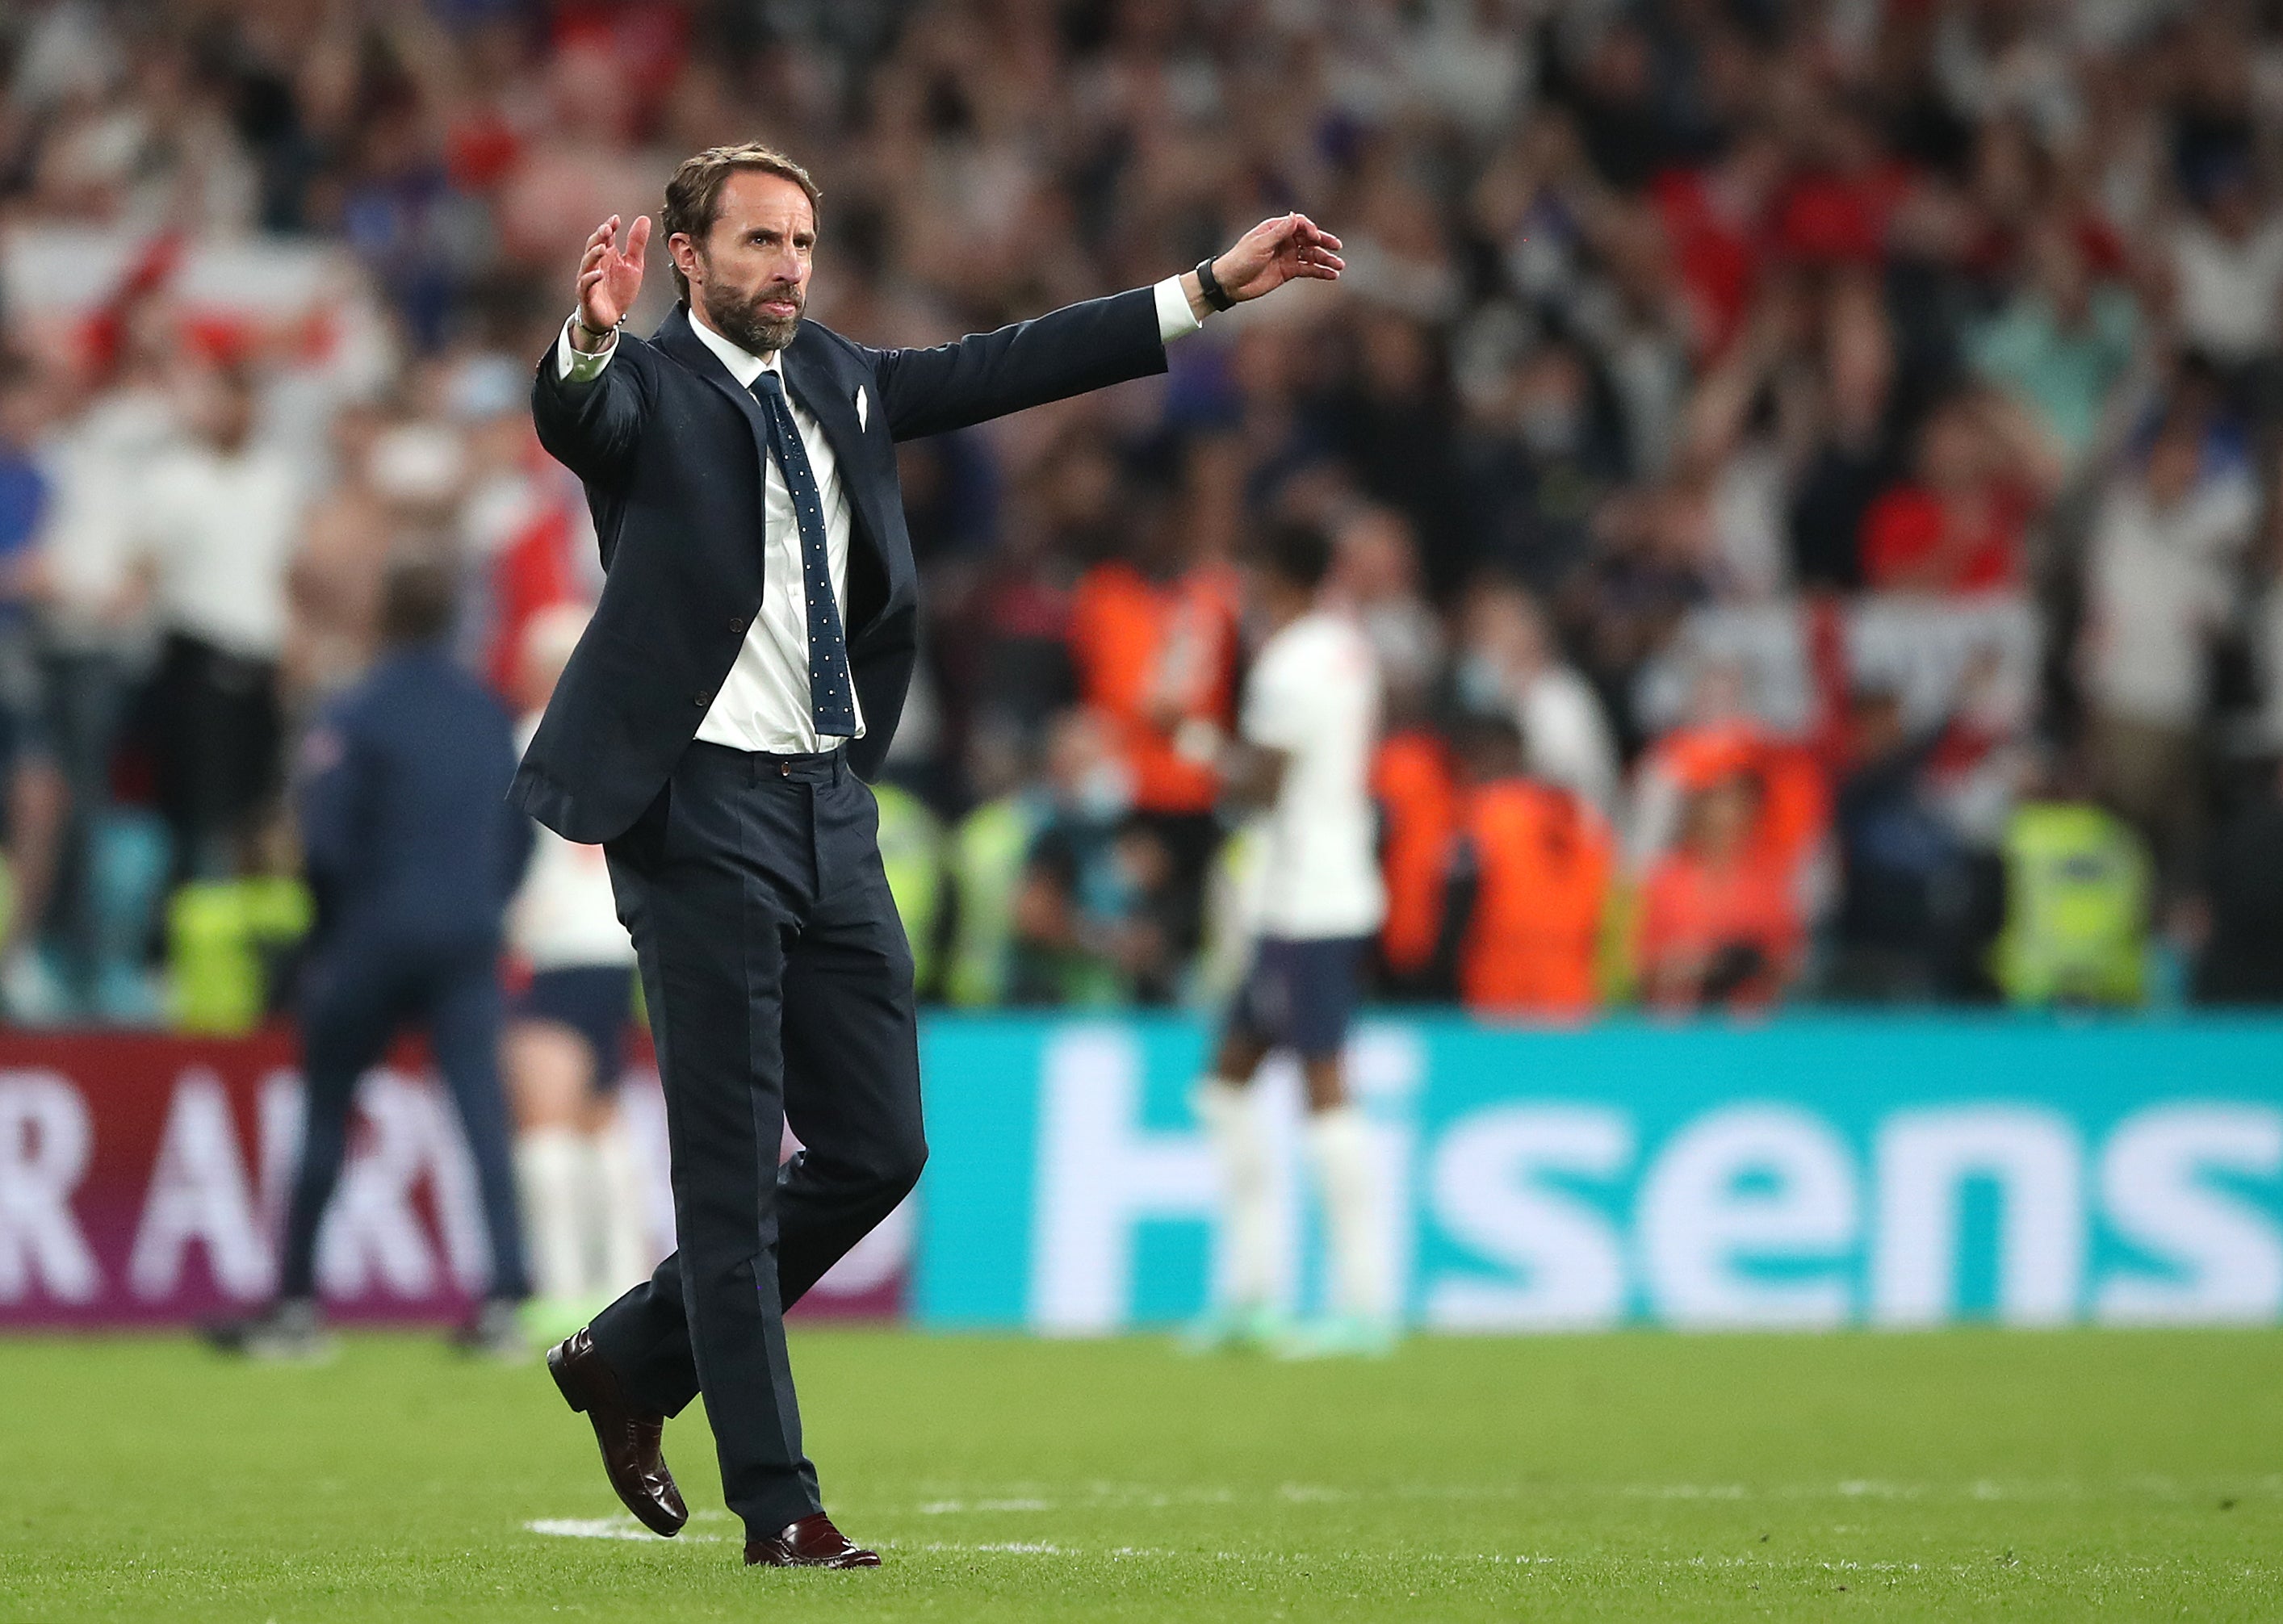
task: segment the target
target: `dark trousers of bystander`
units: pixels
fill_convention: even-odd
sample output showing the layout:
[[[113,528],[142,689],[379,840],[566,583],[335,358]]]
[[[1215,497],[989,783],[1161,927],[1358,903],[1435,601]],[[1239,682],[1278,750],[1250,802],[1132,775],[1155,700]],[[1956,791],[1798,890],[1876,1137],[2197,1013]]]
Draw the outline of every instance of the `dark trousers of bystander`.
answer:
[[[437,1068],[456,1104],[475,1166],[491,1253],[490,1297],[522,1299],[529,1291],[510,1146],[507,1111],[496,1062],[502,1006],[495,941],[487,938],[461,943],[422,944],[339,940],[323,946],[307,968],[300,1012],[307,1103],[302,1149],[282,1247],[280,1296],[300,1299],[314,1295],[316,1236],[342,1172],[355,1085],[407,1025],[425,1029]]]
[[[276,662],[237,654],[178,631],[166,636],[153,681],[152,714],[158,797],[174,842],[173,877],[176,881],[227,876],[240,870],[242,844],[278,787],[282,732]]]

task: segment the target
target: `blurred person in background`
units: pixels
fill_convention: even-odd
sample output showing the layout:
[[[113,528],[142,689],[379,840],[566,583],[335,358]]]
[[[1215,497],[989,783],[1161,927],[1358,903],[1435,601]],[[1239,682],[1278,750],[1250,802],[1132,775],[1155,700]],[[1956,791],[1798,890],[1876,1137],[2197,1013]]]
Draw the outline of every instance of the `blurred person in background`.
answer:
[[[1441,680],[1447,657],[1445,628],[1420,592],[1418,548],[1410,525],[1396,509],[1365,504],[1346,516],[1336,528],[1336,556],[1330,591],[1355,618],[1372,644],[1386,693],[1389,715],[1413,716],[1422,710]]]
[[[1416,715],[1407,717],[1390,711],[1387,732],[1374,754],[1369,787],[1377,814],[1385,914],[1378,937],[1378,962],[1375,990],[1383,996],[1424,998],[1447,996],[1447,988],[1438,980],[1435,952],[1441,936],[1449,844],[1459,828],[1462,809],[1458,765],[1443,731]]]
[[[2240,455],[2210,433],[2201,413],[2175,407],[2161,420],[2146,447],[2109,480],[2094,518],[2084,565],[2084,631],[2079,646],[2083,688],[2090,709],[2088,761],[2096,794],[2131,820],[2148,843],[2168,891],[2187,886],[2196,871],[2206,796],[2203,740],[2215,647],[2235,620],[2240,587],[2239,570],[2259,516],[2258,489]]]
[[[1509,716],[1495,711],[1467,718],[1460,726],[1466,781],[1456,835],[1446,851],[1442,954],[1461,1001],[1471,1014],[1492,1019],[1530,1018],[1575,1021],[1591,1014],[1600,1002],[1595,970],[1616,875],[1616,843],[1609,824],[1593,803],[1571,789],[1529,773],[1525,741]]]
[[[1568,789],[1580,796],[1605,818],[1615,814],[1619,773],[1617,751],[1601,703],[1591,684],[1564,660],[1547,616],[1528,591],[1496,578],[1484,578],[1469,588],[1460,617],[1459,645],[1452,673],[1461,710],[1481,716],[1502,709],[1512,717],[1527,753],[1526,768],[1533,779]]]
[[[1960,392],[1935,406],[1920,429],[1911,477],[1890,486],[1864,513],[1860,540],[1862,579],[1873,589],[1951,596],[2018,587],[2024,579],[2026,532],[2062,478],[2059,455],[2020,407],[1989,392]]]
[[[2073,468],[2094,449],[2116,388],[2133,359],[2140,335],[2137,305],[2131,289],[2115,278],[2100,276],[2070,220],[2053,215],[2035,223],[2022,249],[2029,271],[2019,291],[1995,317],[1968,331],[1970,365],[1984,381],[2002,391],[2028,413]]]
[[[41,465],[41,445],[47,425],[47,392],[36,370],[15,358],[0,354],[0,785],[4,785],[6,888],[0,912],[0,953],[27,959],[37,950],[46,920],[68,792],[48,746],[33,611],[41,533],[54,498],[50,477]],[[67,983],[82,998],[93,991],[82,960]]]
[[[1731,772],[1749,773],[1762,790],[1755,835],[1805,897],[1814,894],[1818,865],[1830,819],[1830,790],[1825,770],[1810,748],[1770,728],[1748,704],[1749,683],[1745,671],[1734,663],[1718,659],[1706,662],[1694,675],[1686,719],[1657,738],[1636,762],[1626,843],[1630,867],[1644,874],[1680,836],[1688,796]]]
[[[2147,988],[2147,950],[2154,901],[2151,865],[2146,846],[2131,825],[2092,797],[2087,771],[2076,760],[2061,759],[2039,768],[2007,823],[2002,850],[2005,874],[2004,923],[1991,952],[1994,976],[2008,1002],[2022,1006],[2131,1006],[2141,1002]]]
[[[1396,1334],[1371,1130],[1346,1081],[1343,1052],[1370,937],[1381,922],[1385,901],[1375,858],[1367,773],[1379,720],[1381,692],[1371,645],[1352,622],[1319,602],[1332,563],[1331,542],[1319,529],[1286,522],[1266,537],[1253,574],[1255,604],[1266,633],[1245,684],[1238,744],[1224,758],[1231,799],[1265,812],[1256,939],[1251,969],[1228,1015],[1208,1075],[1199,1081],[1194,1099],[1221,1173],[1221,1266],[1216,1309],[1193,1336],[1198,1347],[1268,1345],[1298,1356],[1385,1353]],[[1307,1100],[1306,1145],[1326,1223],[1329,1266],[1323,1317],[1289,1338],[1282,1334],[1273,1302],[1271,1177],[1260,1111],[1250,1087],[1262,1061],[1280,1049],[1298,1060]]]
[[[377,645],[380,590],[398,515],[375,477],[373,453],[386,426],[386,415],[370,404],[356,402],[334,417],[330,434],[333,476],[308,512],[286,573],[288,626],[280,664],[280,682],[289,711],[306,717],[308,708],[346,687],[370,665]]]
[[[617,1100],[633,1020],[635,948],[617,913],[604,851],[538,828],[530,861],[507,914],[507,945],[528,977],[511,999],[502,1042],[502,1068],[515,1120],[514,1159],[528,1242],[534,1294],[525,1317],[536,1339],[551,1342],[571,1333],[603,1302],[645,1278],[658,1261],[651,1241],[643,1181]],[[526,745],[589,615],[582,605],[559,604],[525,621],[518,745]]]
[[[277,681],[287,624],[286,579],[307,505],[303,476],[282,451],[257,438],[257,382],[245,368],[228,365],[195,376],[188,386],[188,439],[153,461],[136,490],[133,524],[136,545],[151,572],[153,610],[163,638],[153,685],[157,793],[175,843],[173,869],[176,879],[230,877],[243,867],[245,843],[277,784],[282,732]]]
[[[500,1062],[502,921],[533,845],[530,822],[504,799],[514,768],[513,728],[505,710],[448,654],[456,571],[440,557],[410,555],[393,562],[382,591],[380,659],[368,675],[328,703],[298,750],[294,790],[316,924],[298,1009],[306,1090],[306,1124],[281,1246],[278,1298],[259,1317],[209,1329],[217,1348],[261,1359],[308,1360],[329,1352],[317,1299],[316,1240],[341,1176],[356,1084],[407,1026],[424,1029],[472,1153],[491,1258],[485,1300],[456,1338],[468,1350],[510,1361],[529,1356],[517,1310],[529,1293]]]
[[[130,1006],[138,986],[144,921],[113,921],[102,875],[105,851],[114,833],[113,766],[132,690],[148,664],[151,571],[136,555],[135,525],[144,477],[176,438],[176,401],[151,346],[136,343],[100,387],[87,378],[58,377],[56,404],[40,450],[48,491],[32,569],[45,741],[60,775],[65,799],[44,921],[34,916],[37,900],[22,897],[23,931],[13,935],[0,981],[12,1019],[50,1022]],[[29,951],[43,921],[52,957]]]
[[[2199,951],[2193,983],[2197,1001],[2215,1005],[2283,1005],[2283,767],[2271,765],[2254,781],[2232,812],[2216,829],[2203,864],[2201,899],[2194,913]]]
[[[1017,907],[1040,812],[1031,785],[1031,754],[1022,730],[1002,720],[987,718],[970,734],[964,774],[976,803],[947,831],[945,857],[948,933],[943,996],[954,1007],[988,1007],[1007,1001],[1012,979]]]
[[[1804,930],[1791,876],[1757,833],[1765,788],[1757,773],[1741,767],[1722,773],[1687,796],[1678,843],[1649,868],[1643,886],[1636,950],[1638,973],[1647,1003],[1668,1012],[1718,1006],[1766,1007],[1780,999],[1799,971]]]
[[[1200,936],[1204,882],[1222,832],[1212,812],[1219,786],[1214,759],[1229,735],[1238,651],[1239,586],[1226,558],[1201,556],[1185,502],[1155,493],[1131,522],[1132,554],[1097,564],[1079,580],[1071,605],[1067,633],[1081,700],[1102,715],[1112,729],[1130,780],[1133,807],[1170,855],[1185,906],[1175,946],[1183,954],[1194,950]]]
[[[1102,717],[1088,709],[1073,707],[1048,723],[1040,781],[1029,798],[1031,833],[1010,908],[1004,997],[1012,1004],[1103,1007],[1154,992],[1159,1002],[1170,995],[1173,946],[1149,905],[1151,881],[1165,883],[1167,861],[1149,830],[1132,819],[1131,778]]]
[[[1930,759],[1944,741],[1944,728],[1913,729],[1906,725],[1903,695],[1889,688],[1866,687],[1853,696],[1847,734],[1847,755],[1835,796],[1834,826],[1840,867],[1840,899],[1831,924],[1833,958],[1823,976],[1825,991],[1844,1000],[1926,999],[1944,991],[1956,914],[1965,901],[1964,850],[1933,793]]]

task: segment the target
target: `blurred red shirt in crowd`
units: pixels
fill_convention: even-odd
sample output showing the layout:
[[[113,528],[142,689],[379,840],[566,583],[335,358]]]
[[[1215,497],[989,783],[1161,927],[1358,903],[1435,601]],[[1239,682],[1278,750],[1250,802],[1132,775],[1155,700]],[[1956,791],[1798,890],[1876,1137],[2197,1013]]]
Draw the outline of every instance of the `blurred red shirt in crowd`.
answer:
[[[1874,589],[1955,594],[2013,587],[2022,579],[2024,534],[2041,504],[2039,458],[2018,446],[2019,424],[2005,418],[1996,401],[1967,395],[1936,407],[1920,431],[1913,476],[1890,487],[1866,509],[1862,524],[1859,557],[1865,584]]]

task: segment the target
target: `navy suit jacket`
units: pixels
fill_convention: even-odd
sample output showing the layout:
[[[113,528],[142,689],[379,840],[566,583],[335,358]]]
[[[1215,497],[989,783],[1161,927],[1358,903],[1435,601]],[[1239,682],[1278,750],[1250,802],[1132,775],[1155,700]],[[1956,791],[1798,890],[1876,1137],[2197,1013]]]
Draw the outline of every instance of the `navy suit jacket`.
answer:
[[[693,331],[686,306],[678,306],[648,342],[623,332],[610,366],[584,385],[559,380],[553,351],[542,360],[532,399],[541,443],[584,482],[607,575],[604,589],[513,781],[515,803],[571,841],[596,844],[626,832],[656,797],[731,670],[763,594],[763,486],[767,431],[757,403]],[[929,349],[875,350],[805,321],[781,357],[789,393],[814,416],[832,447],[853,518],[844,622],[866,734],[848,747],[853,767],[869,779],[882,764],[899,719],[916,652],[917,581],[900,494],[895,445],[1165,369],[1153,292],[1145,287]]]
[[[425,645],[388,653],[362,680],[328,703],[302,743],[295,789],[308,874],[317,905],[321,944],[422,947],[454,946],[495,941],[533,844],[532,825],[503,800],[516,763],[512,725],[503,705],[441,646]]]

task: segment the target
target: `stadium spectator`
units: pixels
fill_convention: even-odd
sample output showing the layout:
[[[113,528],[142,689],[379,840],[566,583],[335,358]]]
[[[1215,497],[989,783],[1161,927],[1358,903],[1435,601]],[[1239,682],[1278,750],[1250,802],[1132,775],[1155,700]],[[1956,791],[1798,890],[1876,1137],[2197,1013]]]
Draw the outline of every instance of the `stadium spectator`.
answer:
[[[1804,934],[1791,876],[1757,833],[1765,791],[1762,780],[1748,768],[1726,771],[1687,795],[1678,841],[1648,871],[1642,891],[1637,951],[1638,971],[1648,1002],[1666,1011],[1727,1006],[1757,1008],[1775,1002],[1799,971]]]
[[[2240,459],[2214,446],[2194,414],[2176,410],[2163,420],[2141,456],[2110,482],[2092,525],[2085,578],[2084,688],[2091,710],[2089,760],[2097,793],[2132,820],[2148,842],[2166,883],[2184,884],[2193,868],[2203,820],[2205,761],[2201,743],[2214,646],[2234,622],[2237,571],[2257,517],[2257,488]]]
[[[1461,1001],[1472,1013],[1492,1018],[1581,1019],[1600,1004],[1596,976],[1598,952],[1612,896],[1616,854],[1614,835],[1593,803],[1568,787],[1526,774],[1524,740],[1510,718],[1493,714],[1469,719],[1463,733],[1467,781],[1456,835],[1447,852],[1444,949]]]
[[[1944,735],[1909,729],[1899,693],[1868,688],[1856,695],[1851,718],[1849,758],[1835,795],[1834,822],[1841,874],[1841,903],[1833,923],[1832,961],[1825,975],[1826,991],[1848,1001],[1924,1001],[1946,990],[1965,896],[1962,842],[1935,796],[1929,763]]]
[[[174,871],[178,879],[224,877],[241,871],[245,843],[277,787],[283,727],[277,684],[286,626],[286,576],[307,497],[300,470],[258,436],[256,385],[246,370],[216,369],[192,380],[186,416],[192,433],[184,442],[154,460],[138,487],[131,524],[139,556],[148,563],[155,617],[162,635],[154,692],[158,796],[175,842]]]
[[[1369,786],[1378,814],[1381,867],[1387,909],[1379,936],[1379,990],[1398,996],[1425,998],[1448,991],[1437,979],[1437,952],[1442,935],[1450,845],[1459,828],[1462,804],[1454,755],[1440,731],[1415,721],[1390,730],[1375,752]]]
[[[9,961],[27,964],[38,951],[53,881],[66,791],[45,742],[40,673],[32,612],[40,532],[53,499],[50,478],[41,466],[40,444],[47,424],[46,392],[34,369],[21,363],[0,371],[0,786],[4,786],[6,858],[11,895],[0,951]],[[76,958],[67,982],[82,1000],[90,991],[92,965],[82,955]],[[11,977],[0,974],[0,997]]]
[[[1238,587],[1227,559],[1200,556],[1191,506],[1161,492],[1143,500],[1129,556],[1097,563],[1076,585],[1068,633],[1080,698],[1110,729],[1124,771],[1136,824],[1135,849],[1146,838],[1171,863],[1177,908],[1174,950],[1190,952],[1197,944],[1204,877],[1220,835],[1213,812],[1219,783],[1213,762],[1232,726],[1238,641]]]
[[[2141,1001],[2145,991],[2152,889],[2147,853],[2130,825],[2081,794],[2081,773],[2069,768],[2049,773],[2038,793],[2025,798],[2014,813],[2005,837],[2005,921],[1993,954],[1997,982],[2010,1002],[2023,1006],[2130,1006]]]
[[[1547,617],[1529,593],[1500,581],[1485,579],[1469,589],[1460,619],[1460,642],[1453,671],[1459,708],[1472,715],[1504,714],[1513,720],[1526,751],[1526,768],[1533,779],[1569,790],[1606,816],[1615,808],[1619,773],[1616,751],[1598,695],[1585,680],[1562,659]]]
[[[1151,830],[1132,818],[1132,781],[1101,718],[1094,711],[1074,708],[1056,719],[1048,732],[1043,764],[1043,811],[1029,844],[1012,908],[1012,947],[1006,997],[1016,1004],[1110,1005],[1153,991],[1161,998],[1169,994],[1172,950],[1149,905],[1151,895],[1167,883],[1169,861]]]
[[[2018,408],[1990,394],[1964,394],[1944,400],[1934,408],[1919,431],[1913,477],[1890,486],[1870,506],[1862,521],[1861,570],[1866,583],[1877,589],[1951,595],[2014,587],[2022,582],[2027,528],[2060,479],[2058,458]]]
[[[2270,770],[2217,830],[2205,864],[2205,897],[2194,989],[2199,1001],[2215,1004],[2283,1005],[2283,771]]]

